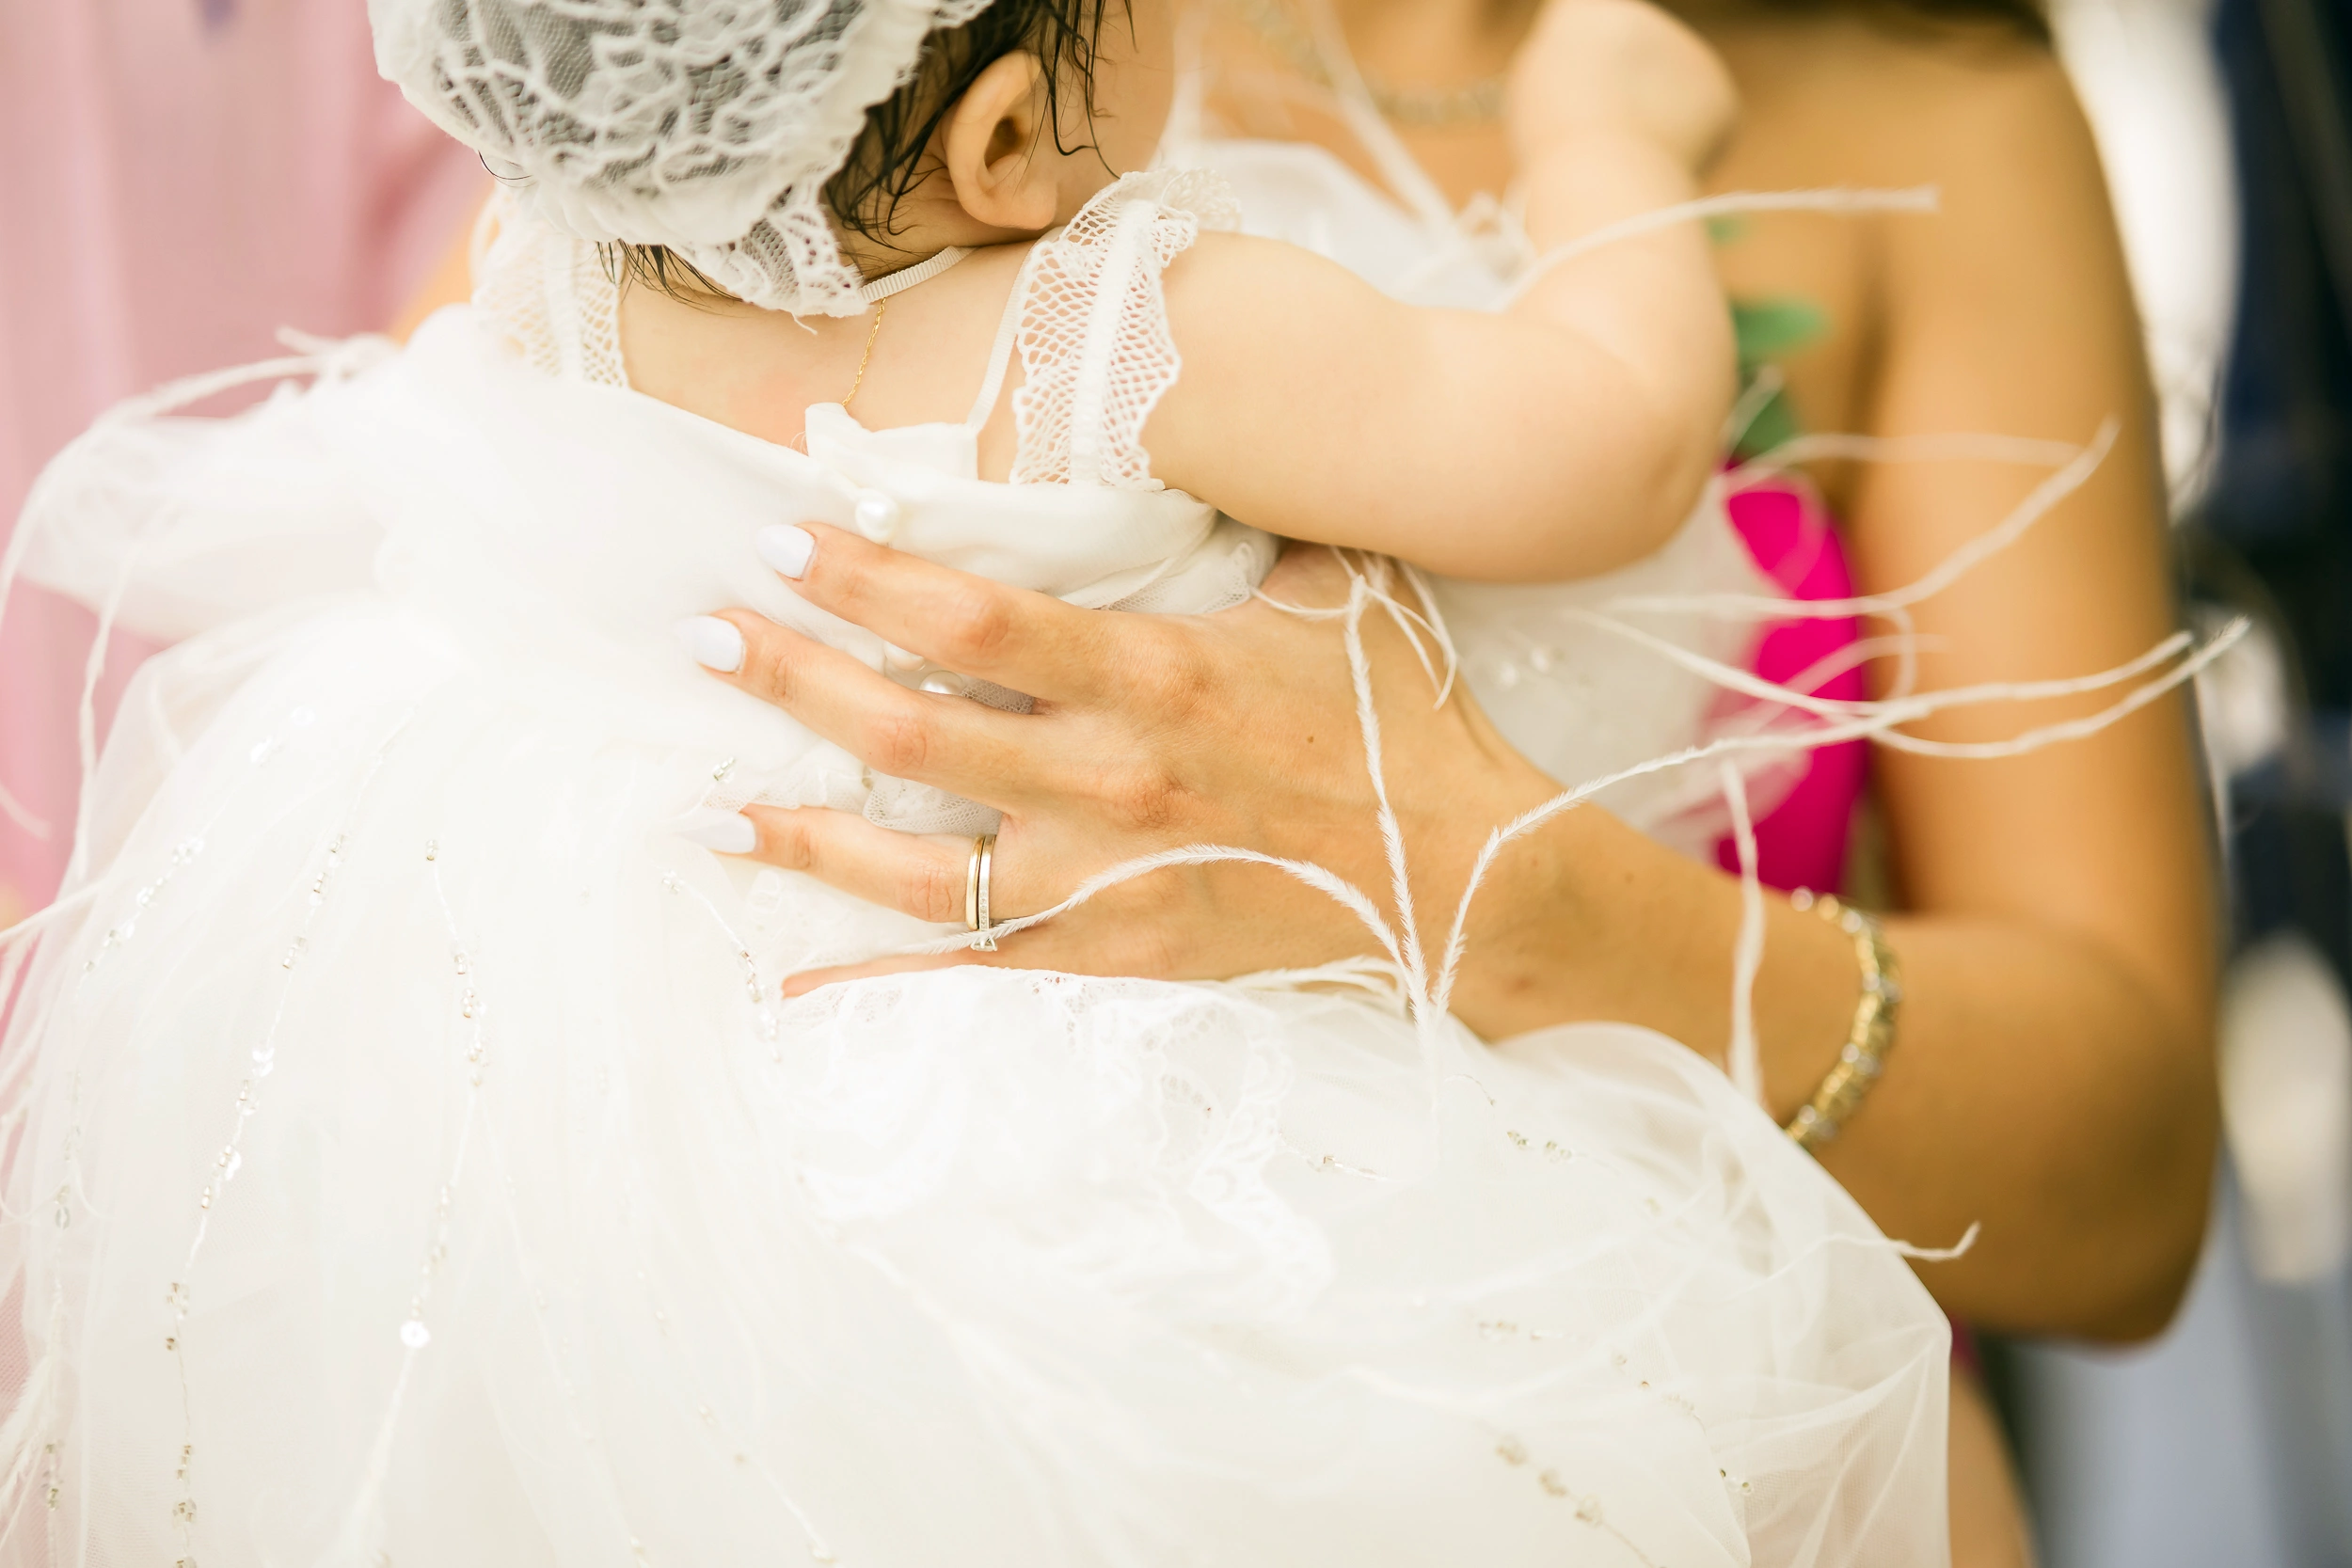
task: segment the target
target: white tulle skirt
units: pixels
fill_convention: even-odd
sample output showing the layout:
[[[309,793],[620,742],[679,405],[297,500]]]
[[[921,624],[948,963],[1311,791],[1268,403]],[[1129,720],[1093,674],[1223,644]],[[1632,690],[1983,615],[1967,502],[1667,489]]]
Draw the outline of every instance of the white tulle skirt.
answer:
[[[801,879],[724,864],[665,830],[710,788],[709,756],[631,737],[387,600],[365,598],[192,641],[143,672],[99,783],[88,851],[106,870],[42,942],[9,1041],[7,1297],[21,1388],[1,1437],[8,1561],[85,1565],[872,1565],[1940,1564],[1947,1328],[1905,1265],[1844,1194],[1692,1053],[1629,1026],[1570,1027],[1489,1048],[1451,1026],[1430,1040],[1376,998],[1243,985],[1180,985],[981,970],[868,981],[779,1003],[781,973],[905,933],[888,918]]]

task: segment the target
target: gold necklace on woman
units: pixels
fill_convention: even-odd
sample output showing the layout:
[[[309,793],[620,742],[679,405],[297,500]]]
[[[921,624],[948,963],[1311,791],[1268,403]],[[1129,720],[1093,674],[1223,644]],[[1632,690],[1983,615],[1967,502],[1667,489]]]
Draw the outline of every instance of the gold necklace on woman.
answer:
[[[1437,88],[1401,87],[1359,70],[1357,74],[1377,113],[1392,123],[1427,129],[1489,123],[1502,119],[1505,103],[1505,79],[1499,74],[1458,87]],[[1232,11],[1295,72],[1327,90],[1340,90],[1322,50],[1279,0],[1226,0]]]

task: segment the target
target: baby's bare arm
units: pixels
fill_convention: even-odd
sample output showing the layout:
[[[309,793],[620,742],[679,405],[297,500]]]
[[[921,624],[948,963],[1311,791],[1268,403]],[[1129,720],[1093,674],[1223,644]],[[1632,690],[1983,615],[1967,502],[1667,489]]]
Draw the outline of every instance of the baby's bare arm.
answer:
[[[1170,321],[1185,367],[1145,433],[1157,474],[1248,521],[1294,537],[1381,549],[1457,577],[1536,581],[1603,572],[1653,550],[1687,515],[1714,463],[1734,379],[1729,320],[1702,230],[1686,224],[1612,245],[1549,271],[1503,315],[1408,309],[1333,265],[1288,245],[1209,235],[1168,273]],[[1630,0],[1556,0],[1522,57],[1513,108],[1532,237],[1542,250],[1694,195],[1696,169],[1729,119],[1729,89],[1705,47],[1652,8]]]

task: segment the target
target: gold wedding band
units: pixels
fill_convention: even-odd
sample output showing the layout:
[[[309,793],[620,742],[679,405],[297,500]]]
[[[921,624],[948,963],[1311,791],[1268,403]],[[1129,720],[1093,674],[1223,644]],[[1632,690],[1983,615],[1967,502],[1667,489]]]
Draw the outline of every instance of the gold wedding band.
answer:
[[[994,951],[996,944],[991,933],[993,923],[991,914],[991,879],[995,833],[976,835],[967,867],[965,922],[968,930],[977,934],[980,939],[975,945],[981,950]]]

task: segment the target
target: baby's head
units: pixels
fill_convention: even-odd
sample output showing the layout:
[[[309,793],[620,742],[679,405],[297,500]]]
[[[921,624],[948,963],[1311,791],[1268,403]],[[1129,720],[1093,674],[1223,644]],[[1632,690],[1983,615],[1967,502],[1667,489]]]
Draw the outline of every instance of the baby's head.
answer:
[[[1165,124],[1174,89],[1169,0],[369,0],[379,67],[431,119],[479,152],[530,210],[561,229],[659,262],[680,261],[719,289],[756,304],[802,313],[857,314],[860,271],[884,270],[944,245],[1018,238],[1064,220],[1113,177],[1147,164]]]
[[[1113,179],[1148,164],[1168,120],[1173,84],[1168,0],[993,0],[966,24],[936,31],[926,41],[914,77],[871,110],[842,168],[826,182],[826,203],[855,253],[891,264],[890,256],[1032,235],[1065,220]]]

